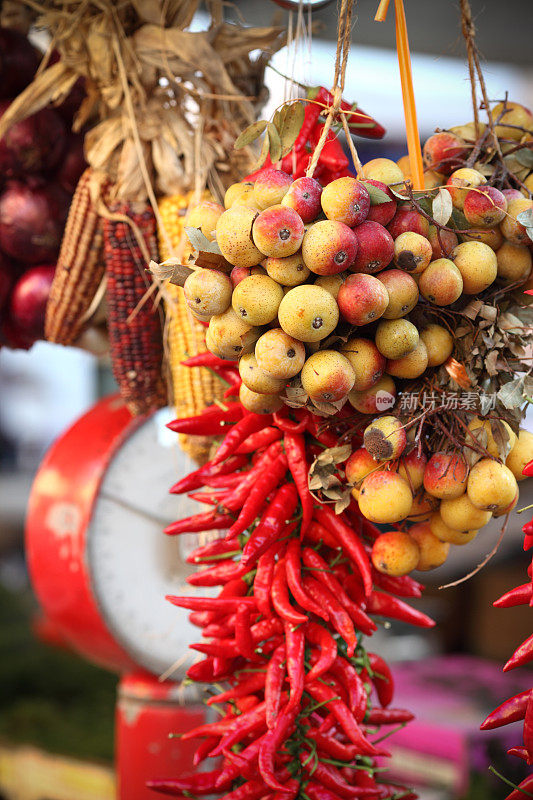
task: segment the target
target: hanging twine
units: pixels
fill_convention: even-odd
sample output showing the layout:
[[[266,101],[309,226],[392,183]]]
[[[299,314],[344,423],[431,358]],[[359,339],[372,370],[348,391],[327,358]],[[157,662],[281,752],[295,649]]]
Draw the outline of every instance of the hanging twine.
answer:
[[[353,11],[355,0],[342,0],[339,15],[336,53],[334,77],[332,89],[333,102],[329,108],[323,129],[306,172],[306,177],[312,177],[316,167],[333,121],[338,114],[341,118],[344,131],[345,131],[353,161],[358,175],[362,174],[362,166],[355,147],[353,143],[344,112],[339,111],[344,90],[347,65],[351,42],[351,35]]]

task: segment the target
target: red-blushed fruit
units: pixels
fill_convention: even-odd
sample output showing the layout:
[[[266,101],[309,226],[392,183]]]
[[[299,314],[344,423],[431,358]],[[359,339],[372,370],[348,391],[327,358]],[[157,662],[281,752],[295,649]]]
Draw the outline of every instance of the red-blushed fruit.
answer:
[[[374,542],[371,555],[373,565],[377,571],[389,576],[400,577],[408,574],[416,568],[420,557],[419,547],[413,538],[401,531],[390,531],[380,535]]]
[[[439,306],[445,306],[450,305],[456,301],[462,294],[464,285],[462,275],[455,263],[449,259],[445,258],[441,258],[432,262],[422,274],[419,281],[419,289],[422,296],[431,302]]]
[[[380,463],[373,458],[364,447],[360,447],[352,453],[344,465],[347,482],[353,485],[358,494],[358,489],[362,481],[366,476],[380,467]]]
[[[419,490],[413,497],[413,501],[408,518],[410,521],[419,522],[429,520],[431,516],[439,507],[439,500],[433,497],[423,490]]]
[[[497,188],[490,186],[484,186],[469,190],[464,201],[463,213],[472,227],[490,228],[500,223],[505,215],[507,205],[507,201],[504,195]]]
[[[468,168],[460,168],[451,174],[446,183],[446,189],[449,191],[454,207],[463,211],[464,202],[469,188],[480,186],[487,183],[486,179],[481,173],[474,169]]]
[[[445,562],[449,552],[450,543],[445,542],[441,542],[431,530],[430,523],[426,521],[415,524],[409,529],[409,534],[419,547],[419,559],[415,569],[422,571],[428,571],[439,567]]]
[[[377,418],[365,428],[363,439],[366,450],[378,461],[391,461],[397,459],[406,447],[407,441],[405,429],[400,420],[396,417],[389,415]]]
[[[378,188],[390,197],[390,201],[370,206],[369,212],[367,217],[367,221],[373,221],[385,226],[392,220],[397,209],[397,203],[391,190],[388,186],[380,181],[373,179],[365,179],[364,183]]]
[[[416,305],[419,297],[419,291],[418,286],[415,280],[412,276],[400,269],[390,269],[384,271],[379,274],[379,280],[383,283],[387,290],[389,297],[389,303],[383,315],[384,319],[396,319],[404,316],[410,312]]]
[[[526,198],[511,200],[508,204],[507,210],[508,214],[501,223],[501,231],[504,237],[513,244],[519,244],[526,245],[531,243],[526,229],[521,223],[517,221],[517,217],[523,212],[533,208],[533,201]]]
[[[357,227],[354,234],[358,243],[357,253],[350,267],[353,272],[372,274],[383,270],[392,260],[394,252],[394,241],[388,230],[378,222],[366,221]]]
[[[255,181],[253,192],[255,200],[261,208],[265,209],[269,207],[280,203],[292,184],[292,177],[280,170],[272,168],[265,170],[258,175]]]
[[[440,499],[454,499],[461,496],[466,490],[468,475],[468,466],[462,454],[438,452],[432,455],[426,467],[424,475],[424,487],[429,494]]]
[[[416,447],[406,455],[404,453],[393,467],[408,483],[413,494],[423,485],[424,473],[427,462],[427,458],[423,452],[419,453]]]
[[[355,380],[353,389],[357,391],[364,391],[369,389],[379,381],[383,374],[386,362],[386,359],[381,355],[374,342],[368,339],[356,337],[352,337],[340,347],[340,351],[348,358],[355,372]]]
[[[429,227],[429,221],[407,203],[399,207],[390,223],[386,227],[394,240],[398,238],[402,233],[411,231],[427,238]]]
[[[302,253],[305,264],[311,272],[320,275],[332,275],[342,272],[352,265],[356,256],[358,247],[358,240],[354,231],[342,222],[331,220],[322,220],[311,225],[307,230],[304,236],[302,246]]]
[[[423,149],[424,162],[429,169],[448,175],[460,166],[463,159],[467,157],[469,151],[462,140],[453,133],[445,132],[441,132],[433,135],[425,142]]]
[[[9,183],[0,197],[0,246],[7,255],[27,264],[46,263],[55,259],[58,253],[70,202],[70,198],[59,186],[49,185],[37,188],[32,188],[20,182],[14,181]]]
[[[44,322],[46,305],[55,271],[55,264],[36,266],[31,268],[23,274],[16,283],[11,296],[10,305],[11,316],[14,323],[23,330],[26,335],[34,340],[44,337]]]
[[[300,376],[303,388],[312,400],[318,401],[333,402],[339,401],[349,393],[353,386],[355,379],[355,373],[348,359],[339,352],[332,350],[321,350],[310,355],[304,364]]]
[[[367,178],[376,180],[384,183],[388,185],[402,184],[404,180],[404,175],[400,167],[393,161],[386,158],[378,157],[366,162],[363,166],[363,170],[364,174]]]
[[[502,189],[502,193],[505,197],[508,203],[512,200],[518,199],[520,200],[524,199],[524,195],[520,191],[516,189]]]
[[[281,201],[282,205],[294,209],[299,215],[304,223],[307,224],[313,221],[319,213],[321,209],[321,202],[322,186],[315,178],[306,177],[297,178],[291,185]]]
[[[348,176],[337,179],[329,183],[322,191],[321,200],[322,208],[327,218],[341,222],[351,227],[359,225],[367,218],[370,207],[370,196],[364,184],[356,179]]]
[[[235,267],[231,270],[230,277],[234,288],[244,279],[253,275],[263,275],[267,274],[264,268],[257,266],[252,267]]]
[[[291,208],[279,204],[270,207],[263,211],[255,218],[252,229],[252,237],[255,245],[265,256],[277,258],[288,257],[296,253],[300,248],[304,234],[304,224],[298,214]]]
[[[360,413],[376,415],[394,408],[396,397],[396,388],[393,379],[388,375],[383,375],[372,387],[364,391],[352,390],[349,394],[348,398],[351,405]]]
[[[373,522],[380,524],[391,524],[400,521],[408,516],[412,505],[412,493],[406,481],[397,473],[384,470],[378,470],[368,475],[362,482],[358,498],[359,508],[363,516]]]
[[[437,226],[430,225],[427,237],[432,247],[432,260],[436,260],[440,258],[448,258],[453,249],[458,245],[458,237],[453,231],[441,230],[438,232]]]
[[[341,315],[352,325],[360,326],[368,324],[382,316],[389,303],[389,297],[387,289],[381,281],[371,275],[363,274],[355,274],[348,277],[339,290],[337,301]]]

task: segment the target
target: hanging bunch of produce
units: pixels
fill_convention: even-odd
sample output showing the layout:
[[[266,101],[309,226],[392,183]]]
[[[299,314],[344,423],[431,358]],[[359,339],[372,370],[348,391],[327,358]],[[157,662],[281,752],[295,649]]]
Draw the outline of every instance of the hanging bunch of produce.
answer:
[[[484,103],[488,122],[476,121],[430,137],[423,148],[424,168],[410,137],[410,156],[396,163],[384,158],[360,164],[348,127],[354,108],[341,105],[352,3],[342,2],[334,88],[315,117],[321,129],[313,148],[283,150],[283,133],[300,114],[297,142],[310,139],[308,124],[316,95],[308,97],[303,114],[286,102],[269,121],[256,123],[239,136],[237,147],[264,134],[259,169],[226,191],[224,206],[200,205],[187,231],[195,259],[176,267],[171,281],[181,286],[191,313],[207,327],[206,342],[209,352],[183,363],[207,366],[226,383],[225,402],[168,425],[174,432],[224,437],[212,460],[171,488],[207,505],[208,510],[168,526],[167,535],[196,532],[205,538],[188,559],[201,568],[188,579],[195,593],[167,599],[187,610],[205,639],[191,647],[206,657],[189,668],[189,678],[207,685],[219,719],[185,734],[200,740],[195,763],[221,756],[220,767],[190,778],[153,780],[151,789],[178,797],[219,793],[228,798],[410,798],[409,790],[388,784],[381,774],[382,725],[407,723],[411,713],[389,708],[394,682],[383,660],[365,648],[379,618],[398,619],[428,628],[433,622],[405,602],[423,589],[408,573],[442,565],[452,545],[467,545],[493,517],[504,517],[502,537],[533,454],[533,436],[520,428],[531,392],[529,282],[532,265],[533,204],[527,183],[533,136],[533,115],[517,102]],[[321,156],[334,128],[345,130],[357,176],[348,173],[345,164],[316,178]],[[528,758],[527,699],[515,697],[497,720],[526,718],[525,749],[515,754]],[[399,52],[407,45],[402,3],[396,2]],[[407,126],[417,123],[405,74]],[[221,587],[218,596],[200,597],[197,587]],[[526,642],[508,668],[528,660]],[[295,167],[305,150],[305,166]],[[523,586],[519,598],[531,599]]]
[[[68,209],[77,182],[85,167],[82,137],[71,132],[72,118],[82,99],[81,86],[73,86],[56,107],[39,109],[17,122],[0,140],[0,346],[17,347],[27,349],[38,339],[43,338],[45,309],[53,278]],[[38,70],[43,68],[48,58],[35,48],[26,36],[32,16],[10,9],[2,7],[0,34],[0,119],[4,118],[14,98],[30,84]],[[57,51],[51,57],[57,61]]]
[[[205,189],[222,197],[226,186],[253,166],[250,150],[232,151],[236,134],[256,118],[256,109],[265,99],[263,76],[267,56],[283,44],[284,31],[278,27],[252,28],[223,22],[221,2],[210,3],[210,30],[195,32],[188,30],[199,3],[176,0],[170,3],[87,3],[32,3],[38,26],[49,30],[60,59],[51,59],[5,111],[0,122],[0,137],[4,142],[33,114],[55,113],[48,106],[60,104],[82,80],[86,95],[74,118],[74,130],[85,130],[84,147],[89,167],[79,181],[70,209],[47,306],[45,332],[47,340],[67,345],[80,343],[104,353],[109,347],[115,378],[132,413],[144,413],[165,404],[172,395],[179,410],[191,413],[216,398],[219,388],[208,374],[200,374],[193,387],[180,362],[186,354],[193,355],[204,348],[202,330],[188,312],[180,296],[145,271],[149,261],[184,256],[183,223],[188,207],[198,201]],[[94,333],[95,310],[107,307],[107,341],[93,341],[86,332]],[[168,348],[164,344],[163,299],[168,311]]]

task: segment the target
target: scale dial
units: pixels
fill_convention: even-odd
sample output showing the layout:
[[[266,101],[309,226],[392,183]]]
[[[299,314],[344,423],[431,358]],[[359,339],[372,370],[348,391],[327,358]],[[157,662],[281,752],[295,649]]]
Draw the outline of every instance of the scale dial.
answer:
[[[170,486],[197,466],[180,450],[177,437],[164,426],[174,417],[171,408],[162,409],[147,419],[133,419],[120,399],[113,397],[100,401],[57,440],[47,454],[35,478],[30,497],[26,527],[27,553],[32,583],[47,618],[68,643],[88,658],[120,671],[142,668],[156,675],[169,671],[173,679],[180,680],[195,656],[187,647],[199,634],[188,621],[188,612],[172,606],[165,599],[166,594],[192,593],[205,594],[205,590],[186,586],[185,579],[193,569],[184,559],[197,542],[197,534],[167,537],[162,529],[175,519],[200,511],[203,507],[183,496],[169,495]],[[171,666],[180,661],[180,667],[171,672]]]

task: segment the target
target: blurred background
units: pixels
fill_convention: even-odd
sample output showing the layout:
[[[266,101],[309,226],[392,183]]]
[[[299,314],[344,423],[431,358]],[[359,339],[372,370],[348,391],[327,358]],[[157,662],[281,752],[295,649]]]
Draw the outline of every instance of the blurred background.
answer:
[[[25,567],[23,540],[25,510],[32,479],[45,452],[56,437],[103,396],[115,390],[108,364],[86,352],[39,342],[28,351],[0,348],[0,742],[29,744],[43,750],[109,765],[112,759],[115,676],[88,664],[69,652],[34,636],[36,608]],[[454,555],[444,567],[423,577],[429,589],[420,606],[439,621],[436,631],[417,633],[398,624],[377,634],[376,650],[407,665],[399,672],[403,706],[418,708],[431,735],[453,729],[454,737],[430,758],[407,735],[397,744],[396,763],[399,777],[424,785],[423,798],[499,799],[508,794],[504,786],[486,772],[491,761],[513,780],[520,779],[520,770],[502,763],[508,740],[475,732],[486,713],[509,695],[531,684],[531,675],[501,677],[499,670],[519,642],[531,633],[530,609],[494,610],[491,602],[508,589],[524,581],[526,558],[521,548],[523,516],[514,513],[502,547],[483,571],[467,582],[439,592],[438,586],[467,575],[494,545],[500,528],[495,524],[466,548],[454,548]],[[451,1],[405,0],[420,132],[423,141],[437,128],[460,124],[472,119],[470,91],[457,3]],[[381,154],[394,160],[405,154],[404,123],[394,37],[394,14],[383,25],[373,22],[377,1],[359,0],[344,94],[383,124],[389,132],[383,142],[356,141],[362,163]],[[531,58],[533,3],[522,0],[472,0],[479,47],[485,58],[485,76],[490,99],[501,100],[505,95],[533,108],[533,65]],[[313,15],[315,35],[276,54],[266,76],[271,93],[266,115],[294,89],[283,76],[290,73],[304,85],[330,84],[333,69],[336,15],[332,6]],[[265,25],[279,12],[295,32],[298,14],[283,12],[268,0],[236,0],[232,5],[250,24]],[[533,488],[521,491],[521,506],[533,502]],[[205,20],[200,12],[192,25],[202,28]],[[533,431],[533,414],[525,427]],[[169,487],[176,477],[168,474]]]

